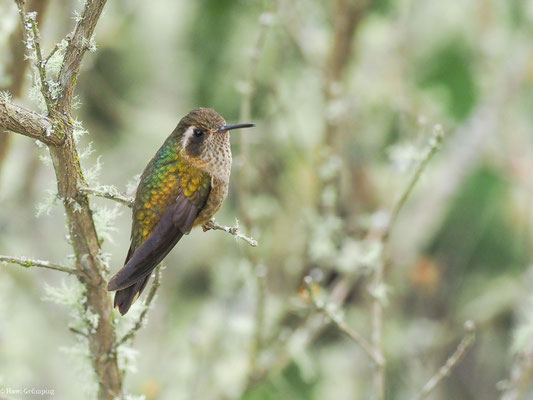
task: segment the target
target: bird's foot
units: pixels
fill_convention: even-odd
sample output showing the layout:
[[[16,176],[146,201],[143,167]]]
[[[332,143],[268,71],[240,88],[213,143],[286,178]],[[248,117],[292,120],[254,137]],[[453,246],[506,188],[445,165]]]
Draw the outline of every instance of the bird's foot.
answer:
[[[213,229],[212,226],[213,221],[211,220],[209,221],[205,224],[202,225],[203,232],[206,232]]]

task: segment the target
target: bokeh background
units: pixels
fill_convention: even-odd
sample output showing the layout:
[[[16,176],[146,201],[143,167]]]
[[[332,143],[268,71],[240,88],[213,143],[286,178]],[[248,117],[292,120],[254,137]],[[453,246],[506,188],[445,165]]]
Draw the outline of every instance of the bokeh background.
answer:
[[[96,30],[96,51],[86,55],[77,88],[79,107],[76,114],[87,132],[79,138],[83,166],[91,186],[112,185],[122,192],[133,194],[135,179],[183,115],[200,105],[215,108],[230,123],[249,116],[257,128],[233,134],[234,169],[230,195],[216,219],[229,226],[238,218],[244,230],[260,241],[256,250],[222,232],[192,231],[166,259],[161,287],[147,323],[123,357],[128,392],[147,399],[374,399],[372,364],[358,346],[325,321],[313,335],[305,322],[317,313],[300,289],[304,275],[312,274],[324,299],[341,279],[349,279],[341,312],[349,326],[370,338],[370,281],[381,250],[367,235],[384,220],[428,145],[432,132],[441,125],[447,137],[410,196],[386,246],[386,284],[382,291],[388,399],[411,399],[453,351],[463,336],[463,322],[472,319],[477,324],[476,343],[429,399],[498,399],[509,385],[510,373],[533,354],[532,284],[533,214],[533,1],[525,0],[365,0],[318,1],[314,0],[164,0],[156,1],[109,1]],[[52,388],[59,399],[92,398],[93,384],[84,349],[68,329],[72,304],[80,299],[75,281],[56,272],[1,265],[0,288],[0,387]],[[12,136],[0,165],[0,254],[31,257],[70,264],[69,247],[61,203],[55,200],[55,180],[46,150],[27,138]],[[112,272],[119,269],[129,246],[130,209],[96,197],[91,202]],[[79,1],[42,0],[42,47],[47,52],[72,29]],[[19,21],[13,1],[0,0],[0,88],[12,84],[10,38]],[[257,364],[268,367],[268,374],[248,386],[251,344],[259,328],[261,343]],[[29,71],[17,102],[36,109]],[[142,307],[138,304],[118,325],[124,332]],[[523,398],[533,398],[526,375]],[[264,317],[258,328],[258,298]]]

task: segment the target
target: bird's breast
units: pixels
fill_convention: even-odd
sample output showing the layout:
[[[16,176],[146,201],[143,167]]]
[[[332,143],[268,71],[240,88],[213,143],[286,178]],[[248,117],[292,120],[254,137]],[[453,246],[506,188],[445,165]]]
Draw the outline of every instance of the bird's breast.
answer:
[[[202,210],[199,214],[194,223],[194,225],[202,225],[208,222],[216,213],[220,208],[222,204],[228,193],[229,182],[226,180],[222,180],[215,176],[213,176],[211,180],[211,189],[205,205]]]

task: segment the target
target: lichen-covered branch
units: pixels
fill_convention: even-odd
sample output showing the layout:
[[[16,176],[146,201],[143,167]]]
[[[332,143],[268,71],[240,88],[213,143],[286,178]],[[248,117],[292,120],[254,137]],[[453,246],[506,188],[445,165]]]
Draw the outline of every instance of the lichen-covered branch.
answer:
[[[475,340],[475,324],[471,321],[466,321],[464,325],[465,334],[454,353],[450,356],[446,362],[428,382],[424,386],[421,392],[416,398],[416,400],[421,400],[429,395],[444,378],[446,378],[455,367],[462,359]]]
[[[0,102],[0,127],[11,130],[40,140],[48,145],[56,177],[58,189],[58,197],[62,199],[67,219],[67,223],[75,258],[76,276],[85,287],[87,300],[83,305],[85,311],[98,315],[98,324],[86,334],[92,363],[98,382],[98,398],[108,400],[121,396],[122,382],[116,355],[113,351],[115,340],[115,333],[112,321],[112,309],[105,278],[106,269],[101,260],[100,243],[94,224],[92,211],[86,194],[77,189],[86,185],[79,162],[79,157],[73,135],[72,117],[70,111],[75,80],[84,54],[106,0],[87,0],[84,4],[84,9],[66,51],[59,76],[60,82],[60,91],[58,100],[48,118],[13,105],[5,101]],[[41,81],[45,99],[50,96],[49,88]],[[43,62],[40,77],[45,79]],[[17,0],[20,7],[22,10],[22,2]],[[42,61],[42,55],[37,57]]]
[[[204,232],[210,230],[220,230],[230,234],[236,238],[247,242],[250,246],[254,247],[258,247],[258,242],[254,238],[245,235],[241,233],[238,220],[236,220],[236,224],[232,227],[219,224],[214,218],[203,225]]]
[[[29,51],[33,50],[35,54],[35,66],[38,72],[40,81],[39,84],[49,115],[51,114],[53,108],[50,90],[46,77],[46,72],[41,50],[40,41],[40,35],[38,30],[36,21],[37,13],[33,12],[26,14],[23,0],[15,0],[18,10],[24,35],[26,47]],[[31,54],[28,59],[32,59]]]
[[[134,199],[130,197],[120,194],[116,190],[112,189],[98,189],[86,187],[82,187],[78,190],[87,195],[100,197],[115,201],[123,204],[130,208],[133,207]]]
[[[26,74],[26,70],[29,63],[25,56],[25,47],[23,44],[23,26],[19,23],[9,37],[9,51],[10,55],[9,60],[5,68],[6,74],[9,78],[9,83],[2,87],[0,87],[0,91],[5,91],[15,98],[17,98],[21,96]],[[37,12],[36,22],[41,26],[46,9],[48,8],[49,0],[26,0],[26,10],[29,12]],[[1,170],[10,146],[10,135],[5,135],[0,132],[0,170]]]
[[[61,90],[57,101],[57,105],[56,109],[58,113],[66,113],[70,116],[72,99],[74,90],[82,60],[85,53],[89,49],[89,44],[92,39],[95,28],[104,6],[107,0],[85,0],[85,5],[83,11],[79,17],[74,30],[70,35],[69,44],[65,53],[63,62],[58,79]]]
[[[25,268],[37,267],[42,268],[64,272],[70,274],[77,275],[78,271],[75,269],[46,261],[32,259],[25,257],[13,257],[0,255],[0,262],[6,263],[17,264]]]
[[[51,119],[27,109],[13,104],[4,100],[0,100],[0,129],[11,131],[40,141],[50,146],[59,146],[64,142],[54,134],[54,125]],[[7,134],[0,131],[0,135]]]
[[[35,49],[36,59],[36,67],[39,73],[41,92],[45,100],[45,102],[49,115],[52,113],[53,107],[50,89],[46,77],[46,65],[43,61],[43,58],[40,45],[40,36],[35,19],[30,17],[26,16],[26,23],[31,26],[31,30],[33,37],[33,45]]]

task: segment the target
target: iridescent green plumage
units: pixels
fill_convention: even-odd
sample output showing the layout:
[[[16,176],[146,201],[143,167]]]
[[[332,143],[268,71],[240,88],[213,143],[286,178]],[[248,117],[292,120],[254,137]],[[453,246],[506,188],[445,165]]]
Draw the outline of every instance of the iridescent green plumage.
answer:
[[[133,209],[132,244],[136,247],[140,246],[149,236],[157,223],[171,204],[175,201],[182,190],[186,196],[199,210],[203,207],[209,193],[211,176],[207,173],[194,167],[180,152],[180,138],[173,134],[167,140],[147,166],[141,177]]]
[[[180,239],[185,234],[195,225],[206,223],[218,210],[227,194],[231,167],[231,151],[229,141],[229,129],[251,126],[253,124],[227,125],[222,117],[213,110],[201,108],[192,111],[184,117],[147,166],[142,174],[134,202],[131,244],[124,266],[109,282],[108,290],[116,290],[115,305],[122,314],[126,313],[132,304],[145,287],[151,272],[162,260]]]

